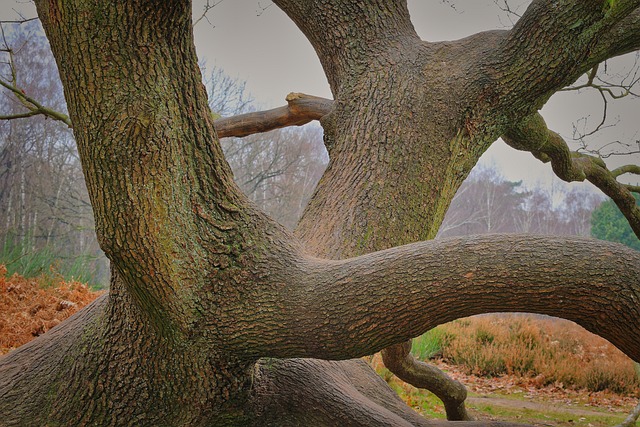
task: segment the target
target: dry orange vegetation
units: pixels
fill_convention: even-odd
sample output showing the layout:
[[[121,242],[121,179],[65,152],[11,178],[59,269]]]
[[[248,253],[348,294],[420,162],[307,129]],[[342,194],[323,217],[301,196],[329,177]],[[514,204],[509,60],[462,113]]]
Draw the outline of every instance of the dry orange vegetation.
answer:
[[[62,278],[54,276],[44,276],[39,278],[27,279],[15,274],[10,277],[6,277],[7,271],[4,265],[0,265],[0,356],[24,344],[52,328],[95,299],[101,292],[92,292],[87,285],[73,281],[66,282]],[[41,284],[44,280],[49,286],[44,289]]]
[[[494,377],[506,374],[531,378],[531,382],[541,387],[556,385],[595,392],[607,390],[628,395],[638,395],[640,382],[634,368],[633,361],[607,341],[589,332],[572,322],[558,319],[518,315],[490,315],[458,320],[442,326],[441,358],[447,363],[462,367],[465,373],[488,377]]]

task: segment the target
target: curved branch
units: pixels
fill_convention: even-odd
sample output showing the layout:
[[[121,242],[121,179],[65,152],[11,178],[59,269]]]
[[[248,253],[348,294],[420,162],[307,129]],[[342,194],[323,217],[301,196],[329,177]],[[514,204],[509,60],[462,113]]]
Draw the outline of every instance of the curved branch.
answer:
[[[523,16],[509,33],[498,52],[494,63],[496,68],[495,75],[500,81],[501,92],[511,93],[510,97],[501,100],[506,107],[512,104],[514,99],[525,101],[524,104],[538,105],[546,100],[551,94],[575,81],[579,76],[607,58],[621,54],[627,49],[615,50],[614,46],[602,45],[599,54],[593,54],[593,47],[601,37],[614,33],[614,29],[619,28],[640,4],[639,0],[617,1],[613,7],[604,7],[606,2],[601,1],[565,0],[554,2],[543,0],[534,0]],[[614,43],[611,36],[610,45]],[[554,54],[548,55],[551,50]]]
[[[445,373],[436,367],[415,359],[410,353],[412,341],[410,340],[401,344],[397,344],[382,350],[381,354],[385,365],[392,373],[402,380],[418,388],[424,388],[435,394],[444,404],[448,421],[467,421],[471,419],[466,410],[465,405],[467,390],[463,384],[451,378]]]
[[[288,105],[270,110],[243,114],[227,118],[221,118],[214,121],[214,125],[218,138],[233,137],[242,137],[257,133],[266,132],[288,126],[301,126],[313,120],[319,120],[332,111],[334,101],[327,99],[299,93],[290,93],[286,98]]]
[[[627,171],[621,168],[617,171],[624,170],[616,175],[608,170],[605,163],[601,159],[586,155],[571,152],[563,138],[556,133],[548,129],[544,120],[540,114],[536,113],[512,128],[503,135],[504,141],[513,148],[524,151],[528,151],[543,162],[550,162],[554,173],[560,178],[568,182],[575,181],[582,181],[586,179],[600,189],[613,200],[628,221],[635,234],[640,238],[640,209],[637,205],[630,189],[624,184],[617,182],[616,177]]]
[[[612,175],[617,178],[617,177],[627,173],[640,175],[640,165],[626,165],[617,168],[611,171]]]
[[[522,235],[485,235],[416,243],[341,261],[302,258],[297,268],[288,265],[283,274],[294,277],[293,284],[279,287],[277,297],[241,302],[256,308],[251,319],[217,318],[230,346],[250,356],[295,357],[314,357],[326,359],[340,359],[364,356],[423,333],[438,325],[461,317],[490,312],[531,312],[566,318],[607,339],[634,359],[640,360],[640,254],[623,245],[583,238]]]

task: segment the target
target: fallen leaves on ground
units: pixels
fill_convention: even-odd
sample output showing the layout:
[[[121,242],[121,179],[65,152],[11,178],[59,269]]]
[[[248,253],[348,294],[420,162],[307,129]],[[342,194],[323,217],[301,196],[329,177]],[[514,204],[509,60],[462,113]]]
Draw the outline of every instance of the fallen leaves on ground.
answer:
[[[24,344],[54,327],[99,296],[101,292],[94,292],[85,284],[74,281],[65,281],[60,277],[46,276],[46,280],[50,286],[44,289],[40,283],[43,278],[25,278],[15,274],[10,277],[6,277],[7,271],[4,265],[0,265],[0,356]]]

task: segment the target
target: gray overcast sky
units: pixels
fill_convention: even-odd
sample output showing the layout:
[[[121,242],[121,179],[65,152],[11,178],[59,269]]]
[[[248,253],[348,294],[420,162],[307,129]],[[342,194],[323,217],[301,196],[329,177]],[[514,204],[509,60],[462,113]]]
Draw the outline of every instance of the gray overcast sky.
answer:
[[[202,20],[195,29],[196,41],[199,56],[209,64],[218,66],[230,75],[247,81],[247,88],[262,107],[269,108],[282,105],[288,92],[302,92],[318,96],[331,97],[327,82],[312,47],[293,23],[275,6],[268,0],[224,0],[208,13],[209,22]],[[493,0],[409,0],[409,5],[416,30],[423,39],[432,41],[457,39],[479,31],[508,27],[512,24],[508,15],[498,9]],[[566,93],[555,95],[542,111],[548,125],[566,138],[572,137],[572,124],[582,117],[588,117],[588,127],[596,126],[603,111],[599,96],[593,93]],[[488,163],[496,163],[510,180],[524,179],[530,186],[537,181],[549,183],[553,175],[548,165],[543,165],[529,154],[514,151],[499,141],[490,149],[482,161]],[[608,115],[614,123],[616,116],[620,118],[617,126],[600,135],[602,141],[622,140],[633,141],[640,139],[640,104],[627,101],[610,104]],[[30,3],[23,0],[1,0],[1,18],[14,17],[12,10],[16,5],[29,16],[34,16]],[[611,165],[616,161],[640,164],[640,154],[610,160]],[[523,13],[527,0],[509,0],[510,7]],[[194,0],[194,16],[201,16],[204,0]]]

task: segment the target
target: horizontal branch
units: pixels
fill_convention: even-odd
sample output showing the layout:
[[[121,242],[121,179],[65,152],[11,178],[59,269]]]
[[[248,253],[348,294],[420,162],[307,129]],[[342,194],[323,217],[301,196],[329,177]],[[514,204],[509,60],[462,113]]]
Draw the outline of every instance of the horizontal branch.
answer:
[[[319,120],[333,109],[333,100],[297,93],[290,93],[286,98],[288,105],[270,110],[250,113],[215,120],[214,125],[218,138],[233,137],[242,137],[257,133],[266,132],[280,128],[291,126],[300,126],[315,120]]]
[[[503,135],[504,141],[513,148],[524,151],[529,151],[537,158],[544,162],[551,162],[552,169],[557,176],[567,182],[588,180],[613,200],[628,221],[635,234],[640,238],[640,210],[632,194],[633,189],[617,181],[616,177],[623,173],[632,172],[636,170],[633,166],[626,168],[620,168],[612,172],[608,170],[604,161],[598,158],[570,151],[567,144],[561,136],[547,128],[545,121],[540,114],[536,113],[509,130]]]
[[[37,111],[27,111],[29,112],[14,114],[4,115],[0,115],[0,120],[11,120],[25,118],[34,117],[32,116],[40,115],[41,113]]]
[[[250,319],[221,319],[220,325],[229,324],[229,344],[250,356],[295,357],[313,357],[327,359],[345,359],[366,355],[421,334],[440,324],[462,317],[489,312],[527,312],[551,315],[571,320],[607,339],[635,360],[640,359],[640,253],[622,245],[585,238],[524,235],[484,235],[416,243],[341,261],[303,259],[296,268],[288,267],[286,272],[295,277],[294,283],[280,288],[277,296],[268,301],[242,301],[255,308]]]
[[[30,97],[17,87],[4,81],[5,80],[0,79],[0,85],[12,92],[16,97],[29,111],[24,113],[0,116],[0,119],[10,120],[31,117],[37,115],[42,115],[65,123],[68,127],[72,127],[70,118],[65,114],[46,107],[31,97]]]

